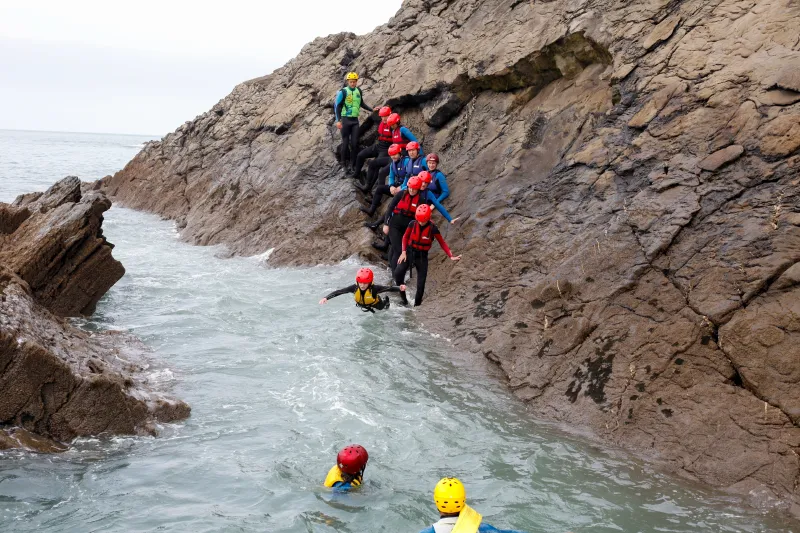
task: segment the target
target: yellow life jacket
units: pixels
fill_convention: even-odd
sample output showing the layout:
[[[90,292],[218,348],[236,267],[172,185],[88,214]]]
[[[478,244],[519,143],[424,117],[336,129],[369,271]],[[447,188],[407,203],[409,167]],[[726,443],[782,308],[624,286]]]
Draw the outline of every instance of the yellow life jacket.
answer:
[[[329,471],[324,482],[324,486],[329,488],[334,486],[337,482],[345,483],[342,473],[338,466],[339,465],[334,465]],[[350,483],[354,487],[360,486],[361,482],[358,478],[353,478]]]
[[[482,519],[482,515],[467,505],[466,504],[459,514],[458,519],[451,533],[477,533],[479,529]]]
[[[358,306],[368,306],[368,307],[376,305],[380,300],[377,294],[374,293],[374,289],[371,284],[366,290],[362,292],[360,288],[357,287],[354,296],[355,301]]]

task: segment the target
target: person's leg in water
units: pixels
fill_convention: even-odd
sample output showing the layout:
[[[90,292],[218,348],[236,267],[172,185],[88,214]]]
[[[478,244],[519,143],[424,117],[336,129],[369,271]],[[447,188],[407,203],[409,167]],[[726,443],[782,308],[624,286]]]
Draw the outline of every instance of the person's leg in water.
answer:
[[[376,158],[380,156],[380,152],[379,148],[375,145],[362,149],[358,154],[356,160],[355,166],[351,175],[354,179],[358,179],[360,175],[362,169],[367,159],[372,158]]]
[[[414,255],[414,266],[416,269],[417,280],[415,298],[415,307],[420,306],[423,300],[424,292],[428,269],[428,252],[421,252],[417,251]]]
[[[409,253],[409,258],[405,261],[401,263],[398,263],[396,268],[393,272],[394,277],[395,285],[400,286],[405,283],[405,276],[408,270],[411,263],[410,259],[412,254]],[[407,295],[405,291],[400,291],[400,297],[401,301],[404,305],[408,305]]]

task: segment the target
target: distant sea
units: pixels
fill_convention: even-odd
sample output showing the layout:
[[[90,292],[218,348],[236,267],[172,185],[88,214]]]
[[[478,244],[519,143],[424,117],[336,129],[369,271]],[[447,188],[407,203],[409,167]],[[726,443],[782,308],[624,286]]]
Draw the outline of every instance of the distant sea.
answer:
[[[159,138],[153,135],[131,135],[7,130],[0,130],[0,201],[10,202],[19,194],[35,191],[44,191],[57,180],[69,175],[77,175],[82,181],[93,181],[118,171],[140,151],[146,142]]]

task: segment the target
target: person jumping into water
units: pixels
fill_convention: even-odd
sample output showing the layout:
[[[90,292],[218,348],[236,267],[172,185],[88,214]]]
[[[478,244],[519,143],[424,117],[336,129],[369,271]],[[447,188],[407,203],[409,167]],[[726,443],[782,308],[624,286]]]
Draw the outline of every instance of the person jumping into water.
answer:
[[[462,256],[454,256],[434,223],[430,222],[431,214],[431,207],[424,203],[416,207],[415,220],[409,223],[402,240],[402,252],[397,261],[397,266],[394,273],[395,283],[401,287],[400,297],[404,305],[408,304],[403,284],[405,276],[409,268],[413,267],[417,268],[417,283],[415,297],[415,307],[421,306],[423,298],[428,269],[428,254],[434,239],[438,241],[442,249],[452,261],[459,261]]]
[[[440,515],[440,520],[431,526],[421,531],[420,533],[524,533],[517,530],[500,530],[489,524],[482,522],[482,515],[465,504],[466,492],[462,482],[456,478],[442,478],[434,488],[433,498]]]
[[[390,304],[388,295],[381,299],[379,294],[385,292],[400,292],[405,290],[405,285],[392,287],[373,284],[374,278],[374,274],[372,270],[368,268],[362,268],[357,272],[356,279],[356,284],[340,289],[329,294],[320,301],[320,305],[326,304],[328,300],[340,295],[350,293],[354,294],[354,298],[357,306],[364,311],[373,313],[377,310],[389,309]]]
[[[343,492],[360,486],[363,482],[363,476],[369,457],[366,449],[360,445],[355,444],[344,447],[337,455],[337,464],[332,467],[329,471],[324,482],[324,486]]]
[[[340,163],[345,167],[345,175],[347,175],[355,165],[358,151],[359,137],[359,124],[358,117],[362,108],[373,113],[374,109],[364,102],[361,89],[357,87],[359,76],[354,72],[349,72],[345,77],[346,85],[337,92],[334,104],[334,108],[337,128],[341,131],[342,142]]]

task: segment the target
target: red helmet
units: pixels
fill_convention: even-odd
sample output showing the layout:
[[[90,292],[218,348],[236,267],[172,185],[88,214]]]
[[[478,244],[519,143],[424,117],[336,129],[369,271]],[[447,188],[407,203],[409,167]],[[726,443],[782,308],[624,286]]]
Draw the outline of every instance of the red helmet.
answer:
[[[362,268],[357,272],[356,279],[356,283],[373,283],[374,275],[372,270],[368,268]]]
[[[388,155],[392,156],[400,154],[402,150],[401,146],[397,144],[392,144],[388,149]]]
[[[419,142],[412,141],[408,143],[407,142],[406,149],[408,151],[413,150],[417,150],[417,152],[420,148]]]
[[[364,469],[368,461],[369,457],[365,448],[359,445],[349,445],[341,450],[337,456],[337,465],[342,472],[352,475],[356,475]]]
[[[422,182],[422,180],[417,176],[413,176],[408,180],[408,184],[407,185],[408,189],[415,189],[419,190],[421,186]]]
[[[426,161],[434,161],[437,163],[439,163],[439,157],[437,154],[433,153],[429,154],[428,154],[426,158]]]
[[[432,175],[427,171],[422,171],[416,176],[422,181],[420,182],[430,184],[432,181]]]
[[[387,121],[388,126],[392,126],[400,123],[400,115],[397,113],[393,113],[388,116]]]
[[[384,106],[380,108],[379,112],[379,116],[382,117],[386,117],[390,116],[392,112],[390,107],[388,106]]]
[[[415,215],[415,220],[421,224],[426,224],[430,221],[431,217],[431,209],[429,205],[425,204],[422,204],[417,207]]]

